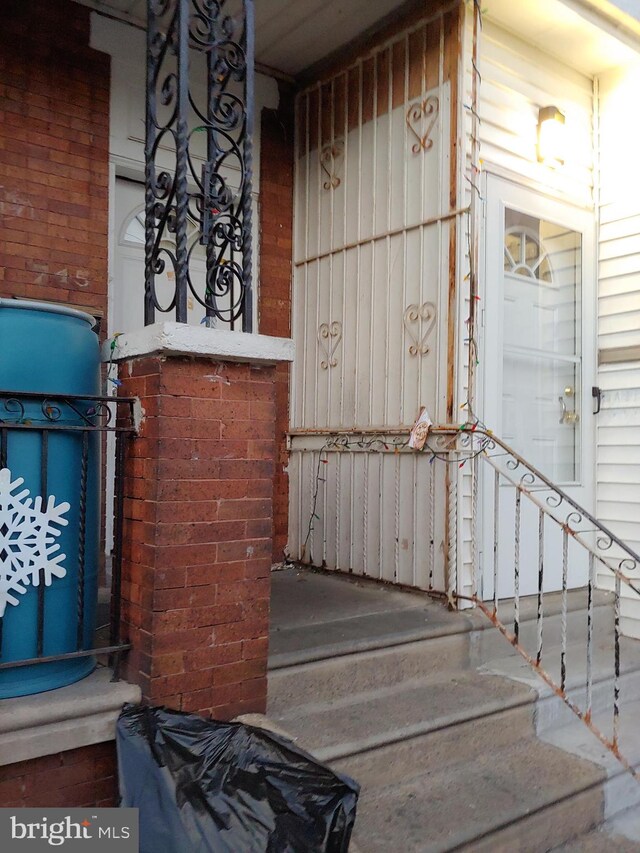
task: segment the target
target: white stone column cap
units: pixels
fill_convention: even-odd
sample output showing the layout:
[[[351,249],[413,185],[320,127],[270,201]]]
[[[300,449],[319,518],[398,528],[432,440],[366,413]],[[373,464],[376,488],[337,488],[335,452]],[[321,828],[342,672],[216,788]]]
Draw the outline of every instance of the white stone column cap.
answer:
[[[276,337],[163,321],[117,336],[116,345],[112,352],[112,339],[105,342],[102,351],[103,361],[119,362],[154,354],[170,356],[191,356],[218,360],[260,364],[274,364],[282,362],[292,362],[294,358],[294,342],[287,338]]]

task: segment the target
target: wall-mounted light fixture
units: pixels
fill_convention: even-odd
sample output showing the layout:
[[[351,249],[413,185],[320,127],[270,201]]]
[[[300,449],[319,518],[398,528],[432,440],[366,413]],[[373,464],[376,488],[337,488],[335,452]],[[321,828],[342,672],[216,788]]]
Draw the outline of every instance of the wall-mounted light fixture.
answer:
[[[538,118],[538,143],[537,152],[539,161],[550,166],[558,166],[564,164],[565,152],[565,115],[555,106],[540,107]]]

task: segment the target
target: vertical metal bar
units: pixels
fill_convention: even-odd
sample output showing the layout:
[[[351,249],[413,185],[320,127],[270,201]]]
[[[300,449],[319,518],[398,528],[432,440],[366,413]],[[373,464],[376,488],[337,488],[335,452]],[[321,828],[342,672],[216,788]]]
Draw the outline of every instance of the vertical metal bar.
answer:
[[[472,487],[472,514],[471,523],[472,577],[472,590],[474,595],[479,594],[480,583],[479,572],[479,553],[477,529],[478,529],[478,513],[479,463],[477,454],[474,454],[471,467]]]
[[[543,510],[539,509],[538,540],[538,585],[537,608],[537,645],[536,662],[539,666],[542,658],[543,638],[543,599],[544,567],[545,527],[545,518]]]
[[[450,603],[455,600],[455,596],[458,591],[458,472],[458,467],[454,464],[448,464],[446,469],[447,475],[448,515],[448,541],[447,566],[448,570],[447,585],[447,591]],[[458,453],[453,452],[451,461],[457,463]]]
[[[44,652],[44,630],[45,608],[45,585],[42,577],[39,577],[37,591],[37,649],[36,656],[41,657]],[[40,493],[42,501],[42,505],[45,506],[48,500],[48,432],[44,428],[41,433],[41,456],[40,479]]]
[[[378,579],[388,579],[383,577],[383,567],[382,563],[383,547],[384,515],[384,501],[385,497],[384,480],[384,455],[381,451],[377,453],[379,461],[378,470],[379,468],[379,495],[378,508],[379,512],[378,521],[378,536],[377,573]]]
[[[327,322],[330,326],[334,318],[334,289],[334,263],[339,263],[332,251],[328,258],[329,269],[328,282],[328,313]],[[334,385],[331,372],[334,368],[329,367],[327,371],[327,408],[325,426],[335,422],[333,413],[334,397]],[[335,78],[332,78],[329,87],[330,120],[329,125],[329,139],[327,144],[333,147],[335,138]],[[335,190],[330,180],[329,199],[329,213],[328,244],[325,248],[329,250],[334,248],[333,240],[334,230],[335,202]],[[341,411],[341,404],[343,384],[344,357],[340,361],[340,377],[338,393],[338,407]],[[339,542],[337,539],[336,544],[337,555],[339,553]],[[330,337],[327,342],[330,348]]]
[[[368,383],[368,422],[373,424],[373,391],[374,385],[373,378],[374,374],[375,330],[374,326],[376,301],[375,296],[376,270],[376,243],[371,241],[371,274],[370,291],[374,298],[367,300],[370,321],[369,326],[369,368]],[[377,215],[377,189],[379,173],[378,166],[378,127],[379,123],[378,108],[378,54],[374,54],[373,63],[373,72],[375,80],[374,101],[372,110],[373,120],[373,147],[372,214],[372,235],[376,233]],[[364,69],[361,64],[359,76],[359,119],[360,133],[362,133],[363,113],[363,83]],[[358,239],[362,238],[361,223],[358,228]]]
[[[316,192],[317,224],[317,252],[319,256],[323,251],[322,240],[322,186],[321,173],[319,171]],[[317,99],[317,148],[316,155],[319,164],[322,153],[323,140],[322,133],[322,118],[323,114],[322,101],[322,84],[319,83],[317,87],[318,94]],[[319,257],[316,262],[316,313],[315,317],[316,329],[320,324],[320,292],[322,280],[322,266],[327,260]],[[314,412],[313,426],[321,423],[319,419],[319,382],[316,367],[314,379],[315,392],[313,396]],[[316,349],[316,366],[320,356],[318,339],[316,334],[314,337]],[[327,369],[327,382],[330,381],[330,369]],[[327,318],[328,323],[332,318]],[[322,168],[318,165],[318,169]]]
[[[314,504],[315,485],[314,478],[314,474],[322,463],[320,462],[321,454],[319,454],[319,459],[317,464],[315,458],[315,451],[312,450],[311,453],[309,471],[310,471],[309,480],[309,511],[312,513],[308,552],[306,556],[309,564],[313,565],[313,555],[315,548],[315,523],[318,519],[315,517],[317,510]],[[325,518],[323,515],[323,525]]]
[[[418,304],[422,305],[426,298],[425,285],[427,267],[423,263],[425,252],[426,227],[422,225],[419,230],[420,241],[419,246],[419,263],[418,267],[421,272],[418,294]],[[420,201],[419,218],[422,223],[426,217],[425,200],[427,195],[425,191],[427,158],[420,155]],[[423,25],[421,33],[422,37],[422,55],[420,85],[420,99],[425,96],[426,86],[427,26]],[[417,359],[418,377],[418,399],[423,400],[423,386],[424,374],[422,357],[419,355]],[[436,399],[439,400],[439,383],[440,371],[437,367],[435,372],[436,392]],[[439,345],[440,341],[438,331],[438,327],[436,324],[435,335],[436,343],[434,352],[440,352]],[[440,245],[439,239],[438,258],[438,270],[441,270]],[[441,169],[437,169],[440,175]],[[440,233],[440,225],[437,232]]]
[[[407,283],[408,243],[406,230],[409,217],[409,194],[408,190],[409,178],[408,160],[407,156],[402,156],[403,203],[402,216],[400,225],[402,229],[402,258],[403,262],[402,279],[402,311],[407,306]],[[396,420],[392,418],[391,423],[397,423],[402,424],[407,422],[408,418],[414,415],[413,393],[411,397],[411,414],[406,417],[404,409],[406,382],[406,359],[401,357],[399,367],[400,375],[398,401],[399,409]],[[409,36],[406,32],[404,39],[404,54],[403,63],[404,67],[403,94],[403,103],[402,108],[404,112],[409,99],[409,84],[410,62]],[[406,122],[403,122],[402,135],[403,152],[408,150],[408,135],[409,131]]]
[[[363,455],[364,467],[363,492],[363,573],[365,576],[369,574],[368,567],[369,562],[368,559],[368,500],[369,484],[368,480],[369,470],[369,452],[365,451]]]
[[[563,552],[562,563],[562,600],[561,623],[561,690],[564,691],[566,682],[566,662],[567,640],[567,588],[568,566],[568,531],[565,526],[563,530],[563,543],[562,548]]]
[[[176,154],[175,187],[175,225],[176,291],[175,295],[176,309],[176,322],[187,323],[188,263],[187,229],[189,200],[188,179],[188,147],[189,137],[188,122],[189,100],[189,30],[190,0],[178,0],[176,34],[177,70],[177,114],[174,134]]]
[[[355,535],[356,524],[355,517],[356,513],[354,488],[355,484],[355,477],[356,455],[352,452],[349,456],[349,469],[350,481],[349,485],[350,491],[350,499],[349,503],[350,519],[349,554],[349,570],[353,569],[355,560],[354,557],[354,550],[357,545]]]
[[[433,590],[433,582],[435,566],[435,511],[436,475],[437,469],[432,457],[429,466],[429,581],[428,586],[429,590]]]
[[[499,573],[499,522],[500,502],[499,498],[500,494],[500,472],[496,469],[494,473],[494,497],[493,520],[493,612],[496,617],[498,613],[498,595]]]
[[[411,548],[412,570],[412,583],[413,587],[417,587],[421,586],[417,573],[417,560],[418,552],[417,545],[419,524],[418,513],[419,480],[418,471],[418,455],[414,454],[412,460],[413,480],[412,499],[412,539]]]
[[[355,319],[354,362],[357,370],[359,370],[361,341],[360,328],[361,317],[360,306],[361,276],[361,258],[362,246],[358,245],[356,249],[355,298]],[[362,173],[363,168],[362,157],[362,128],[360,123],[357,128],[358,139],[357,144],[358,155],[357,160],[357,174],[354,182],[356,194],[356,215],[357,219],[355,237],[359,242],[361,238],[361,215]],[[350,124],[350,82],[352,75],[348,70],[345,74],[345,100],[344,107],[345,129],[344,135],[345,157],[347,163],[347,153],[349,146]],[[344,218],[344,241],[345,247],[349,238],[348,220],[349,214],[349,186],[347,180],[347,170],[345,165]],[[359,383],[355,381],[354,386],[353,400],[352,423],[356,425],[359,421],[358,415],[359,399]],[[345,272],[345,291],[347,286]]]
[[[242,328],[244,332],[253,332],[253,302],[254,296],[252,284],[253,266],[252,203],[254,113],[255,91],[255,39],[254,0],[244,0],[244,13],[245,17],[244,40],[246,70],[245,75],[245,112],[244,157],[243,214],[242,228],[243,232],[243,303]]]
[[[394,578],[398,583],[399,579],[400,545],[400,456],[397,452],[395,456],[394,477],[395,497],[394,510],[394,527],[395,537],[394,560]]]
[[[382,424],[393,423],[389,419],[389,389],[390,383],[388,378],[391,374],[390,365],[390,350],[389,346],[392,310],[392,292],[391,283],[392,279],[391,244],[391,238],[389,234],[392,228],[392,209],[393,193],[392,174],[394,155],[392,147],[393,143],[393,78],[394,74],[393,51],[391,45],[388,49],[388,82],[387,105],[388,126],[387,141],[387,204],[386,235],[385,242],[387,250],[386,267],[385,332],[386,338],[384,350],[385,354],[384,406]]]
[[[328,475],[324,474],[324,482],[322,483],[323,493],[323,507],[322,530],[322,557],[323,565],[327,565],[327,544],[328,526],[327,521],[328,515],[327,511],[328,507],[328,490],[327,486],[328,480]],[[326,462],[329,458],[328,453],[325,449]],[[322,456],[322,451],[319,455]],[[322,461],[320,465],[322,468]]]
[[[520,487],[516,488],[515,503],[514,553],[514,638],[516,644],[519,640],[520,616],[520,546],[521,524],[521,492]]]
[[[85,565],[87,494],[88,455],[89,443],[89,433],[85,429],[82,434],[82,446],[80,482],[78,543],[78,577],[77,600],[77,650],[82,650],[85,646],[84,638],[85,588]]]
[[[620,607],[621,585],[620,577],[616,575],[615,580],[614,603],[614,696],[613,719],[613,743],[614,749],[618,749],[619,727],[619,710],[620,688],[619,684],[620,676]]]
[[[592,710],[592,668],[593,646],[593,595],[595,583],[595,555],[590,552],[589,558],[588,600],[587,605],[587,650],[586,673],[586,716],[587,720],[591,720]]]
[[[122,556],[124,507],[124,471],[126,442],[129,438],[128,433],[118,432],[116,437],[115,487],[114,506],[114,546],[112,556],[112,567],[110,613],[111,617],[110,634],[111,645],[119,645],[121,641]],[[119,677],[120,656],[116,655],[112,661],[113,675],[113,680],[117,681]]]
[[[159,32],[156,12],[149,8],[147,18],[147,41],[145,143],[145,284],[144,321],[145,325],[153,324],[155,319],[154,286],[154,255],[156,217],[154,212],[155,202],[154,186],[156,181],[154,155],[157,136],[156,121],[156,98],[157,75],[153,59]]]
[[[341,523],[341,461],[342,451],[338,450],[336,454],[336,560],[335,565],[336,569],[340,569],[340,545]]]
[[[205,126],[206,132],[206,144],[207,150],[206,157],[207,165],[216,162],[219,155],[219,149],[216,136],[214,118],[214,112],[216,105],[216,96],[213,84],[215,72],[215,64],[218,58],[218,51],[208,50],[206,54],[207,94],[207,115],[208,121]],[[215,324],[217,303],[216,298],[209,285],[209,278],[207,274],[205,288],[205,311],[206,323],[209,328]],[[216,261],[217,252],[214,240],[209,239],[206,244],[205,251],[207,272],[212,269]],[[208,204],[207,195],[210,190],[203,178],[203,206]],[[233,314],[230,312],[231,319],[230,324],[230,329],[234,328]],[[233,298],[230,298],[230,305],[233,305]]]
[[[8,446],[8,432],[6,428],[0,428],[0,470],[8,467],[7,462]],[[0,657],[2,653],[3,635],[4,618],[0,618]]]

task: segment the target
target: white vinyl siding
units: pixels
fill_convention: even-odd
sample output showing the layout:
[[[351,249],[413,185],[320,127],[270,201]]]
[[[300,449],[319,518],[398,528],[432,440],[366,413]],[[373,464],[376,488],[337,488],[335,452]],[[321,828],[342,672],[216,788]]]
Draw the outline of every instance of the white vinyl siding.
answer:
[[[598,347],[605,360],[614,348],[624,361],[601,364],[598,383],[603,393],[602,411],[597,420],[597,517],[633,549],[640,553],[640,363],[635,347],[640,347],[640,176],[637,166],[637,143],[640,133],[640,119],[634,105],[640,85],[640,64],[607,72],[599,80],[600,202],[598,324]],[[640,637],[640,602],[637,595],[623,585],[622,627],[625,634]],[[606,586],[612,583],[606,572],[600,572],[600,582]],[[630,348],[626,357],[622,348]]]

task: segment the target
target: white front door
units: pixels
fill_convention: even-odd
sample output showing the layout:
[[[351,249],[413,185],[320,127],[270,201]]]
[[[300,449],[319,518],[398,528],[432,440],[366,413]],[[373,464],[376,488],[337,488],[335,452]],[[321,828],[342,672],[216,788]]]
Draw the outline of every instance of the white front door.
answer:
[[[593,214],[505,180],[487,176],[485,235],[484,422],[508,445],[585,508],[593,509],[593,425],[591,389],[594,377],[595,330],[593,307],[595,282]],[[500,492],[498,598],[513,595],[515,505],[513,488],[504,485]],[[538,510],[525,500],[522,506],[520,592],[525,595],[538,592]],[[558,590],[562,585],[561,532],[553,523],[546,537],[544,591]],[[586,584],[586,561],[573,559],[569,568],[568,587]],[[483,597],[493,597],[493,560],[483,559]],[[484,556],[492,552],[491,521],[485,518]],[[485,506],[493,504],[485,486]]]
[[[117,178],[115,184],[114,217],[114,233],[115,243],[113,249],[114,266],[112,280],[110,284],[110,327],[113,333],[122,333],[140,329],[144,326],[145,235],[144,225],[145,217],[144,184],[124,178]],[[156,276],[156,293],[159,304],[165,309],[170,305],[175,289],[175,273],[167,260],[164,271]],[[196,292],[203,298],[206,286],[206,275],[204,251],[200,246],[196,246],[193,253],[190,270]],[[192,325],[203,324],[206,312],[204,308],[189,291],[187,300],[188,322]],[[168,313],[156,312],[156,322],[175,320],[175,308]],[[189,221],[189,244],[197,238],[196,224]],[[168,234],[168,247],[172,250],[172,235]],[[218,322],[213,325],[224,325]]]

